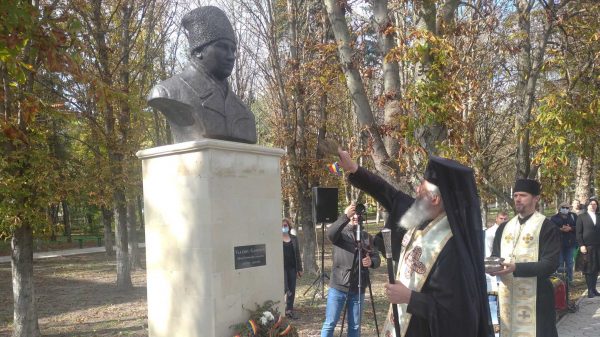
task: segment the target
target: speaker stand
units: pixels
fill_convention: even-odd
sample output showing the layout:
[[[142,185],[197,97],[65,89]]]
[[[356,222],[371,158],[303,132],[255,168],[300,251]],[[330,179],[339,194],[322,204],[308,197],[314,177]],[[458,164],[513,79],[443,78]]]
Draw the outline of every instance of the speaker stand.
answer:
[[[311,305],[313,305],[316,296],[320,291],[320,295],[323,300],[325,298],[324,291],[324,287],[326,282],[325,279],[329,280],[330,279],[324,269],[324,257],[325,227],[325,223],[321,223],[322,231],[321,229],[322,234],[321,247],[321,263],[320,274],[313,281],[311,285],[303,294],[303,296],[307,294],[313,288],[312,300],[311,301]]]

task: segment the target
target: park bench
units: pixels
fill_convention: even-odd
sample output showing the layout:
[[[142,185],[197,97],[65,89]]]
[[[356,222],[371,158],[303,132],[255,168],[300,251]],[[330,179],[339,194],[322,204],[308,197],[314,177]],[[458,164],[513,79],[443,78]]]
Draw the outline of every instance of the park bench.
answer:
[[[96,240],[97,242],[97,246],[100,247],[102,246],[102,238],[101,236],[97,236],[95,237],[85,237],[75,238],[75,240],[77,240],[79,244],[79,249],[83,248],[83,242],[86,241]]]

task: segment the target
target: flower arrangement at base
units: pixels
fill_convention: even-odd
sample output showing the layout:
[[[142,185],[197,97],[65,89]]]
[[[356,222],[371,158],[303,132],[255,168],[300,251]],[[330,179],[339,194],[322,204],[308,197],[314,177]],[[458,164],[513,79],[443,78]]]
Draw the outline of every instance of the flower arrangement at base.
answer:
[[[273,308],[276,302],[271,301],[267,301],[262,305],[256,305],[256,310],[248,310],[250,315],[249,319],[245,322],[233,325],[232,327],[236,332],[235,337],[276,337],[280,336],[293,337],[297,337],[299,336],[296,328],[291,325],[284,316],[279,313],[277,308]]]

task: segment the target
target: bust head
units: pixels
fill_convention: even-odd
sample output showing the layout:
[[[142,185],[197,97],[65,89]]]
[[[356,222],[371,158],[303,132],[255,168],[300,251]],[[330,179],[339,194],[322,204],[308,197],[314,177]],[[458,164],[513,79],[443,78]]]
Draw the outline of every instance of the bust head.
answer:
[[[213,6],[203,6],[195,9],[186,14],[182,20],[182,25],[187,33],[191,58],[191,63],[180,72],[154,86],[148,96],[148,104],[162,112],[168,120],[175,143],[190,141],[208,138],[255,144],[257,140],[255,118],[253,114],[234,92],[230,92],[226,79],[231,75],[235,61],[237,43],[233,29],[224,12]]]
[[[236,57],[236,45],[230,39],[219,39],[197,49],[191,54],[194,59],[194,62],[201,64],[206,71],[219,80],[224,80],[231,75],[234,65]]]
[[[186,30],[191,54],[193,61],[202,65],[208,72],[219,80],[223,80],[230,76],[232,71],[236,56],[236,49],[237,45],[235,35],[232,26],[224,12],[219,8],[212,6],[204,6],[195,9],[186,14],[182,20],[182,25]]]

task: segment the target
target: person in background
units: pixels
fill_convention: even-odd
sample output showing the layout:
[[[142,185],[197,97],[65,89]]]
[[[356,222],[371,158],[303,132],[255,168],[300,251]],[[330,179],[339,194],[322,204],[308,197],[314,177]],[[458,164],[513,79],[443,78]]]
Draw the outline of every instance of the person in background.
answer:
[[[301,277],[303,273],[301,258],[298,240],[296,236],[290,233],[293,227],[289,219],[285,218],[282,222],[283,256],[284,254],[284,287],[286,304],[285,315],[290,318],[296,319],[293,308],[295,297],[296,283],[297,277]]]
[[[584,262],[583,272],[585,275],[588,292],[588,298],[592,298],[600,295],[596,288],[597,280],[600,267],[600,224],[598,216],[598,199],[589,199],[587,206],[587,212],[580,215],[577,220],[576,231],[576,236],[580,251],[584,256]]]
[[[508,219],[508,213],[505,211],[500,211],[496,216],[494,224],[485,230],[485,257],[490,256],[492,251],[494,238],[499,225],[507,221]]]
[[[486,278],[488,297],[489,304],[492,321],[494,325],[498,325],[498,300],[497,296],[498,288],[498,279],[497,277],[486,274]],[[497,229],[503,223],[507,222],[508,218],[508,213],[505,211],[499,211],[496,217],[494,224],[486,229],[484,232],[485,238],[485,257],[489,257],[492,253],[493,243]]]
[[[549,278],[557,270],[560,251],[560,241],[559,232],[556,225],[536,210],[540,197],[541,187],[539,182],[529,179],[517,179],[513,191],[513,198],[517,215],[506,223],[500,225],[496,232],[493,247],[492,256],[504,258],[503,269],[489,274],[500,277],[499,291],[500,323],[500,330],[503,337],[529,336],[546,337],[557,337],[555,305],[553,287]]]
[[[358,309],[363,307],[365,290],[368,284],[369,268],[376,268],[380,266],[380,259],[378,250],[373,245],[373,237],[363,229],[360,235],[363,251],[358,254],[358,242],[356,233],[360,217],[356,212],[355,204],[348,205],[343,213],[327,230],[327,237],[333,245],[333,259],[331,277],[327,296],[326,315],[321,332],[321,337],[332,337],[345,303],[347,308],[348,337],[360,337],[360,318],[362,313]],[[361,290],[358,289],[358,268],[359,263],[362,267],[361,274]]]
[[[574,251],[577,245],[575,231],[576,227],[577,215],[570,211],[570,207],[568,203],[564,202],[559,205],[558,213],[551,217],[551,221],[556,225],[560,232],[561,242],[561,248],[559,260],[559,266],[558,271],[560,272],[565,271],[567,276],[568,281],[571,285],[573,281]]]

